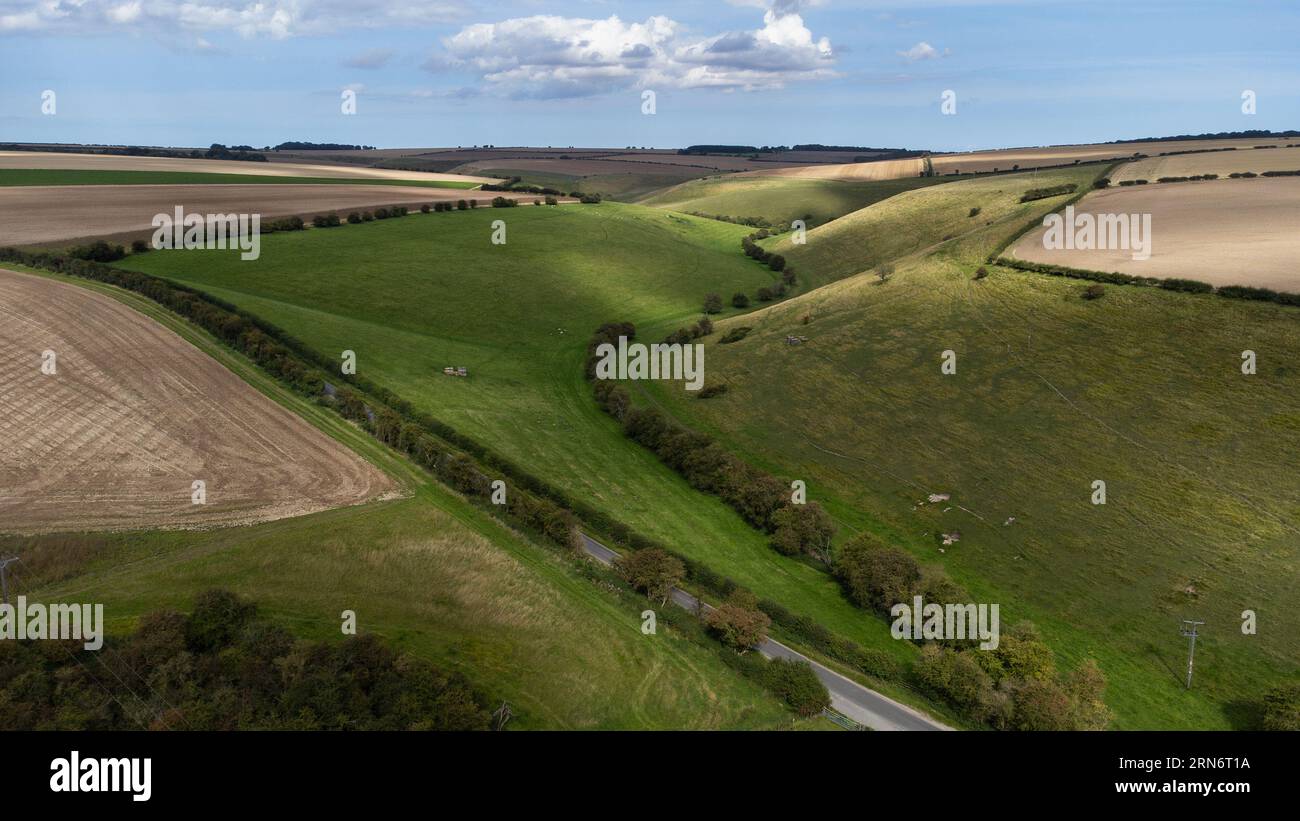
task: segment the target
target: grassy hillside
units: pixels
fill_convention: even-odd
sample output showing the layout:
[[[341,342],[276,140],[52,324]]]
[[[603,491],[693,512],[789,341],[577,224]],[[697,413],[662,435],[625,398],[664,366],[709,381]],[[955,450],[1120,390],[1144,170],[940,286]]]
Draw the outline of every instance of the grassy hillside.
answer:
[[[589,174],[585,175],[564,173],[560,171],[541,171],[530,169],[515,169],[491,167],[473,171],[477,166],[470,164],[465,169],[457,172],[482,176],[521,177],[521,184],[555,188],[567,192],[576,191],[601,194],[605,197],[616,201],[633,202],[654,192],[677,184],[697,169],[683,168],[681,173],[671,174],[644,172]]]
[[[258,388],[383,467],[407,485],[409,498],[250,526],[215,530],[0,537],[0,549],[24,559],[11,573],[11,590],[50,599],[103,602],[110,632],[127,633],[142,614],[161,608],[188,609],[196,592],[218,585],[257,600],[270,616],[303,637],[338,638],[342,610],[355,610],[360,630],[382,635],[409,652],[465,673],[484,694],[511,702],[517,728],[742,728],[802,726],[781,704],[727,667],[713,650],[689,642],[663,626],[655,637],[642,635],[638,615],[645,601],[609,588],[455,496],[333,414],[284,391],[253,366],[141,298],[92,284],[167,324]]]
[[[817,285],[864,271],[876,265],[911,254],[951,238],[982,231],[992,223],[1007,221],[995,230],[1006,233],[1008,224],[1018,228],[1035,213],[1041,213],[1044,203],[1060,202],[1063,198],[1022,204],[1018,200],[1026,190],[1074,182],[1084,189],[1101,173],[1102,166],[976,178],[946,183],[942,178],[927,178],[939,184],[903,193],[854,212],[809,232],[804,245],[794,245],[789,236],[763,243],[769,250],[784,255],[806,281]],[[970,211],[980,209],[973,217]]]
[[[744,318],[755,330],[739,344],[709,346],[710,377],[727,383],[729,392],[710,402],[691,401],[652,385],[653,398],[684,423],[716,436],[733,452],[756,456],[768,468],[801,478],[849,529],[874,530],[944,568],[983,601],[1003,604],[1003,625],[1023,617],[1037,622],[1067,667],[1091,654],[1111,680],[1108,696],[1118,727],[1225,728],[1250,722],[1247,703],[1283,677],[1300,673],[1300,615],[1287,606],[1300,562],[1300,417],[1295,410],[1300,374],[1289,362],[1300,341],[1300,312],[1278,306],[1111,285],[1093,302],[1080,297],[1086,283],[997,268],[983,281],[972,276],[985,257],[1029,211],[1041,214],[1057,199],[1017,206],[1019,187],[1004,177],[908,193],[812,233],[798,265],[805,274],[819,261],[841,276],[871,264],[873,243],[903,249],[929,241],[911,238],[887,245],[906,219],[871,215],[907,204],[915,225],[945,233],[964,222],[967,208],[982,202],[985,215],[1005,218],[899,264],[895,278],[882,285],[869,275],[851,277]],[[1182,689],[1188,643],[1178,633],[1182,618],[1204,619],[1193,691]],[[938,213],[917,212],[910,201],[954,194]],[[1241,613],[1251,608],[1262,618],[1258,636],[1241,634]],[[1260,373],[1245,377],[1239,369],[1244,348],[1258,353]],[[957,374],[940,374],[942,351],[957,353]],[[1092,482],[1107,482],[1106,505],[1091,504]],[[936,534],[956,528],[959,543],[943,549]],[[931,491],[953,494],[948,504],[923,504]],[[801,347],[784,344],[787,333],[809,337]],[[867,254],[843,263],[859,239]],[[991,199],[989,185],[1005,189],[1001,199]]]
[[[903,192],[944,182],[941,178],[914,177],[877,181],[843,181],[770,176],[729,177],[723,176],[690,181],[656,193],[641,201],[642,204],[688,212],[739,218],[760,217],[776,224],[803,218],[811,225],[819,225]]]
[[[907,658],[914,649],[890,639],[886,623],[866,616],[843,599],[835,582],[807,563],[779,555],[729,507],[694,490],[652,455],[624,437],[618,424],[597,408],[582,372],[586,343],[596,326],[613,318],[635,321],[644,339],[655,340],[696,317],[705,292],[754,291],[775,276],[739,253],[739,238],[751,229],[634,206],[607,203],[596,206],[524,207],[410,216],[385,222],[265,237],[259,261],[241,264],[236,253],[155,252],[129,258],[122,264],[184,281],[249,310],[323,352],[356,351],[358,373],[398,392],[415,404],[547,480],[773,600],[867,646]],[[506,220],[508,244],[491,245],[491,221]],[[469,379],[443,376],[443,366],[467,366]]]
[[[471,181],[441,180],[420,180],[293,176],[280,176],[261,174],[239,174],[169,171],[95,170],[65,169],[0,169],[0,186],[125,185],[259,184],[390,185],[413,187],[446,188],[468,190],[477,188],[481,183]]]

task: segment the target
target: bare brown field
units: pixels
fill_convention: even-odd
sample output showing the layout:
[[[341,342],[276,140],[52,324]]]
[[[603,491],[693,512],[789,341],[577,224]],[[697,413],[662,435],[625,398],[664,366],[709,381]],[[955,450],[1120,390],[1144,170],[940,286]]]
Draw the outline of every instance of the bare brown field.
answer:
[[[395,483],[377,468],[264,395],[168,329],[107,295],[37,276],[0,270],[0,461],[0,531],[20,533],[68,530],[213,527],[280,519],[396,494]],[[194,504],[191,497],[194,480],[206,482],[206,504]],[[44,350],[57,354],[55,375],[41,373]]]
[[[1145,179],[1154,182],[1161,177],[1189,176],[1213,173],[1225,177],[1232,173],[1300,170],[1300,147],[1289,148],[1284,147],[1266,150],[1244,149],[1163,157],[1151,157],[1124,164],[1111,175],[1114,182],[1137,179]]]
[[[178,204],[188,211],[207,213],[259,213],[265,218],[326,212],[336,212],[392,205],[417,206],[422,203],[474,198],[483,204],[500,195],[529,202],[537,195],[399,186],[258,184],[242,185],[199,184],[195,185],[59,186],[22,186],[0,187],[0,245],[36,245],[88,238],[152,233],[152,218],[159,213],[171,213]]]
[[[1300,178],[1287,177],[1244,180],[1225,180],[1131,187],[1093,192],[1075,206],[1077,214],[1152,214],[1150,259],[1134,260],[1128,250],[1043,249],[1043,226],[1025,235],[1009,253],[1013,258],[1077,268],[1163,278],[1191,278],[1218,286],[1243,285],[1300,293],[1300,271],[1295,262],[1300,255],[1300,233],[1294,229],[1300,219]]]
[[[17,169],[154,171],[239,174],[261,176],[298,176],[355,179],[418,180],[443,180],[483,183],[493,180],[452,174],[380,169],[337,164],[314,164],[283,162],[252,162],[228,160],[186,159],[162,157],[141,157],[99,154],[80,154],[49,152],[0,151],[0,169]]]
[[[750,171],[740,176],[772,176],[803,179],[817,179],[847,181],[865,181],[894,179],[919,176],[924,169],[924,160],[919,158],[885,160],[868,162],[788,167]]]

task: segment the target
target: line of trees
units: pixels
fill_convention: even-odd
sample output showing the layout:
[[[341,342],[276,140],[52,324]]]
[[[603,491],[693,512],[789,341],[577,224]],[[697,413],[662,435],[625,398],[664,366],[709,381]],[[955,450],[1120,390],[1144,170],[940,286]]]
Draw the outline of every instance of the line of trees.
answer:
[[[335,642],[301,640],[259,615],[256,605],[222,589],[199,593],[189,615],[163,609],[143,616],[134,632],[122,638],[110,637],[99,651],[86,651],[79,641],[0,641],[0,725],[11,730],[322,730],[483,730],[489,727],[488,705],[463,676],[400,653],[372,635],[350,636]]]

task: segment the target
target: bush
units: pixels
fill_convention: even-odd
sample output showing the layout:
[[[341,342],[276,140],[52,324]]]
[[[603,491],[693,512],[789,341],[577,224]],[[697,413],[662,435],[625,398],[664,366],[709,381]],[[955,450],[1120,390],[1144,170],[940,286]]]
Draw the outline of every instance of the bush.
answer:
[[[338,227],[341,223],[340,217],[336,214],[331,214],[327,215],[317,215],[312,218],[312,223],[314,227],[319,228]]]
[[[734,308],[743,309],[749,307],[750,303],[749,297],[745,294],[741,292],[738,292],[733,295],[731,302]]]
[[[357,212],[351,212],[346,219],[349,224],[358,224],[362,222],[362,216]]]
[[[1111,183],[1110,179],[1106,177],[1101,177],[1094,182],[1094,188],[1100,189],[1104,189],[1109,187]]]
[[[806,661],[794,661],[777,658],[769,662],[764,679],[765,686],[780,697],[801,716],[807,717],[819,714],[830,705],[830,698],[827,690]]]
[[[830,515],[816,501],[803,504],[788,504],[779,509],[772,517],[774,532],[771,544],[777,551],[785,555],[810,555],[830,563],[831,540],[836,530]]]
[[[660,601],[661,606],[665,604],[672,590],[684,577],[685,569],[681,561],[660,548],[646,548],[619,556],[614,563],[616,572],[635,589],[643,593],[650,599]]]
[[[708,399],[725,394],[729,387],[725,384],[719,383],[704,387],[695,397],[699,399]]]
[[[758,608],[756,599],[752,593],[738,589],[731,594],[725,603],[712,610],[705,617],[705,623],[723,644],[742,654],[760,644],[767,636],[767,632],[771,624],[771,619]]]
[[[982,209],[979,207],[972,207],[968,213],[968,218],[972,218],[979,215]]]
[[[983,279],[987,277],[989,272],[985,266],[979,266],[975,273],[974,279],[978,280]]]
[[[389,210],[386,208],[379,208],[374,211],[374,216],[376,220],[381,220],[389,218],[390,214]]]
[[[516,207],[518,204],[516,200],[498,196],[492,199],[491,203],[491,207],[497,208]]]
[[[545,204],[549,206],[558,206],[558,199],[554,196],[549,195],[545,197]]]
[[[132,240],[131,247],[132,253],[136,254],[145,253],[152,249],[150,245],[147,241],[141,239]]]
[[[885,614],[897,603],[910,601],[919,587],[922,577],[920,566],[912,556],[904,551],[884,544],[868,532],[852,538],[840,548],[833,564],[834,573],[852,602],[862,608]]]
[[[1077,188],[1077,184],[1070,183],[1061,185],[1031,189],[1025,192],[1019,200],[1023,203],[1058,196],[1074,192]]]
[[[1100,284],[1094,284],[1086,287],[1081,296],[1086,300],[1093,300],[1101,298],[1104,294],[1104,286]]]
[[[761,302],[773,301],[774,296],[773,290],[769,287],[760,287],[756,294],[757,300]]]
[[[456,204],[457,210],[468,210],[469,206],[468,202],[464,199],[459,199]]]
[[[428,214],[431,210],[430,204],[425,203],[420,206],[421,213]]]
[[[126,251],[123,245],[110,245],[102,240],[98,240],[88,245],[73,247],[68,252],[71,257],[82,260],[104,263],[112,262],[123,259],[126,255]]]
[[[722,311],[723,307],[722,297],[716,293],[708,293],[704,299],[703,310],[705,314],[716,314]]]
[[[784,269],[786,262],[785,258],[779,254],[771,254],[767,260],[768,265],[771,270],[779,272]]]

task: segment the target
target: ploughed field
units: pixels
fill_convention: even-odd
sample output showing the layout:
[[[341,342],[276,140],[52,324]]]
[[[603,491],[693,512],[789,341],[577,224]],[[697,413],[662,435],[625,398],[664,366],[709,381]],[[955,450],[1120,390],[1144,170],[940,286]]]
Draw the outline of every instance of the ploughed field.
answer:
[[[1038,227],[1019,240],[1009,254],[1015,258],[1075,268],[1161,278],[1188,278],[1218,286],[1243,285],[1292,292],[1300,291],[1300,230],[1300,176],[1153,184],[1095,191],[1074,206],[1076,226],[1090,218],[1097,229],[1089,247],[1065,248],[1048,236],[1050,248],[1043,245],[1048,226]],[[1150,257],[1142,260],[1143,250],[1134,250],[1133,217],[1141,219],[1150,214]],[[1115,220],[1126,220],[1130,229],[1127,243]]]
[[[537,196],[440,188],[381,185],[198,185],[0,186],[0,244],[17,246],[61,242],[79,238],[138,233],[144,239],[152,232],[151,222],[157,213],[173,214],[175,206],[182,206],[187,213],[259,213],[265,219],[283,216],[336,212],[345,217],[351,210],[368,210],[380,206],[403,205],[414,208],[423,203],[475,198],[482,208],[498,195],[530,202]]]
[[[140,528],[192,528],[273,520],[371,500],[397,491],[394,482],[378,469],[253,388],[168,329],[108,296],[44,277],[0,270],[0,461],[0,532],[71,531]],[[193,503],[195,480],[205,481],[206,504]],[[53,373],[42,373],[49,351],[53,353]]]

